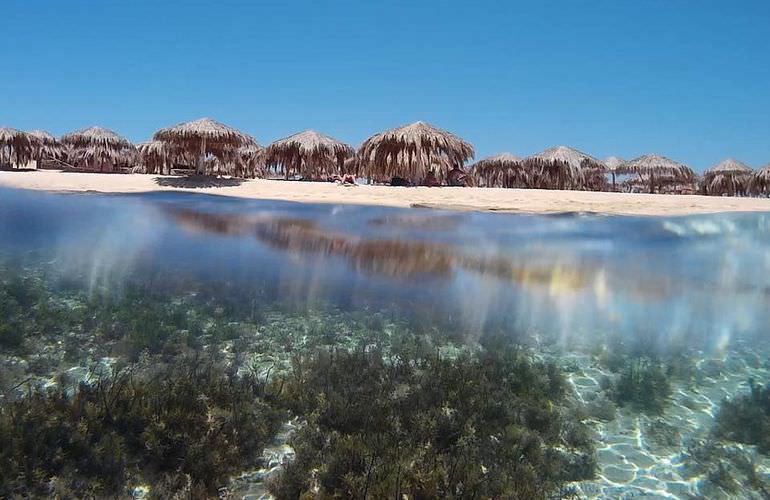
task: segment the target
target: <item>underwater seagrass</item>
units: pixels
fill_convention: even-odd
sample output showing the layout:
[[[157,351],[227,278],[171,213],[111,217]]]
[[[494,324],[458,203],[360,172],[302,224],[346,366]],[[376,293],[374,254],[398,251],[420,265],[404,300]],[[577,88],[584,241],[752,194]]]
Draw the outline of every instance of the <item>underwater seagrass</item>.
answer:
[[[72,394],[63,386],[48,390],[35,390],[11,403],[0,405],[0,497],[54,496],[76,498],[126,496],[130,485],[153,484],[153,497],[162,498],[180,488],[197,498],[215,495],[218,487],[226,483],[228,476],[256,462],[268,440],[276,433],[285,412],[268,405],[264,382],[251,375],[237,376],[212,359],[194,356],[176,359],[170,366],[157,363],[130,365],[92,384],[81,383]]]
[[[608,389],[611,397],[619,406],[627,405],[638,411],[654,414],[661,414],[667,405],[672,392],[671,385],[661,363],[645,358],[626,359],[617,379],[610,382]]]
[[[770,454],[770,383],[762,385],[749,378],[748,384],[750,390],[748,394],[739,395],[732,399],[727,399],[723,401],[716,418],[715,434],[721,438],[746,444],[756,445],[761,453]]]
[[[380,351],[322,350],[310,355],[296,356],[280,398],[294,412],[307,420],[291,441],[297,456],[270,484],[270,491],[279,499],[297,498],[316,490],[322,497],[374,498],[543,498],[556,493],[566,494],[564,483],[593,477],[595,468],[593,446],[583,423],[570,419],[565,379],[555,365],[535,361],[519,349],[509,347],[466,353],[452,360],[430,352],[402,352],[386,359]]]

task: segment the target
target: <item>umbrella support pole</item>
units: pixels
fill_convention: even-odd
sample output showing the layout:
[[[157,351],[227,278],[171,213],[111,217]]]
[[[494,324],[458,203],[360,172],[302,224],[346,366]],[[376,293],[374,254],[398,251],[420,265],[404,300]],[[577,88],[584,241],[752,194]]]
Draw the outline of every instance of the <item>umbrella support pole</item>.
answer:
[[[201,148],[200,155],[196,167],[196,173],[199,175],[203,175],[204,173],[206,149],[206,139],[204,136],[201,140]]]

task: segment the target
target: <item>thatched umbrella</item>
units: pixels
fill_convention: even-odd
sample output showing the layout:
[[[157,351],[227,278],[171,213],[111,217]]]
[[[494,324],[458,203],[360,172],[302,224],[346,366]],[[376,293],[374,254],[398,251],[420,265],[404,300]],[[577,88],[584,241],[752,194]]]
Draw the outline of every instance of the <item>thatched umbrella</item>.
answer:
[[[166,141],[172,146],[197,157],[196,168],[198,174],[204,174],[207,155],[220,155],[228,148],[238,148],[252,143],[253,139],[240,131],[208,118],[202,118],[197,120],[183,123],[170,127],[158,130],[153,136],[153,140]]]
[[[267,166],[282,170],[287,180],[291,174],[300,175],[304,178],[319,179],[335,174],[340,174],[346,159],[354,155],[354,150],[348,145],[328,136],[312,130],[307,130],[273,142],[266,150],[266,160]]]
[[[28,134],[22,131],[12,128],[4,127],[0,129],[0,165],[18,166],[22,166],[26,164],[34,158],[34,149],[35,139]]]
[[[753,172],[749,185],[749,190],[755,194],[763,194],[765,195],[770,194],[770,163]]]
[[[83,165],[87,168],[98,167],[98,171],[104,172],[106,166],[110,166],[108,171],[116,171],[116,166],[123,165],[128,166],[136,160],[136,151],[134,147],[127,139],[108,129],[100,127],[91,127],[63,135],[61,139],[63,144],[71,147],[69,162],[78,166]]]
[[[223,167],[231,176],[244,178],[248,177],[253,178],[264,175],[265,165],[265,148],[264,148],[252,140],[252,143],[236,148],[228,148],[223,156]]]
[[[48,165],[55,164],[63,159],[65,152],[62,145],[53,135],[46,131],[37,129],[27,132],[33,138],[34,144],[34,159],[36,160],[38,168],[43,168]]]
[[[145,173],[166,174],[170,173],[173,163],[172,153],[170,145],[163,141],[152,140],[136,145],[140,156],[140,162],[145,168]]]
[[[365,141],[359,150],[359,154],[370,177],[401,177],[411,180],[424,180],[439,162],[440,168],[437,174],[442,178],[447,178],[450,170],[461,168],[465,161],[473,158],[474,150],[472,145],[455,135],[426,123],[420,121],[410,125],[388,130],[372,136]]]
[[[551,187],[555,186],[559,189],[565,189],[568,181],[571,188],[584,186],[586,175],[589,170],[603,172],[607,169],[602,162],[587,154],[566,146],[557,146],[528,157],[523,160],[524,167],[539,173],[546,183],[539,187]]]
[[[612,179],[612,190],[615,191],[616,189],[616,172],[619,167],[626,161],[621,158],[616,156],[610,156],[604,160],[603,164],[604,163],[611,175]]]
[[[732,158],[728,158],[720,163],[704,172],[703,185],[706,194],[715,195],[720,195],[727,194],[731,197],[737,193],[745,195],[753,173],[752,169],[743,163]]]
[[[687,166],[672,160],[663,156],[655,155],[644,155],[633,160],[626,162],[617,168],[615,172],[622,173],[635,173],[646,179],[649,184],[649,192],[654,193],[656,183],[667,182],[692,182],[695,177],[694,172]]]
[[[522,166],[522,159],[508,152],[485,158],[473,164],[470,168],[478,184],[484,185],[486,187],[526,187],[529,179],[525,171]]]

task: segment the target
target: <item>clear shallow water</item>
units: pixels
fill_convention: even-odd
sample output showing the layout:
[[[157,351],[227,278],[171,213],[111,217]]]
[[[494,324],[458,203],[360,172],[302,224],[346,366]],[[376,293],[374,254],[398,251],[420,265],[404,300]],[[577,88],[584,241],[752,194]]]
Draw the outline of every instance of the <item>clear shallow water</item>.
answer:
[[[354,342],[356,325],[348,316],[370,317],[423,332],[432,332],[456,346],[472,346],[490,337],[526,346],[539,358],[555,359],[564,369],[574,397],[583,404],[607,400],[605,381],[618,376],[602,355],[622,343],[624,356],[640,356],[693,366],[686,380],[675,380],[665,411],[652,415],[623,406],[612,420],[585,417],[596,445],[597,471],[594,479],[575,483],[579,497],[726,495],[763,497],[761,488],[733,490],[713,481],[711,465],[693,466],[693,443],[708,438],[721,400],[746,391],[748,377],[768,381],[770,298],[770,214],[727,214],[670,218],[611,217],[571,214],[547,216],[447,212],[417,209],[297,204],[166,193],[136,196],[58,195],[0,190],[0,254],[7,268],[38,272],[52,282],[82,289],[87,295],[120,293],[135,283],[163,293],[227,298],[224,312],[259,306],[261,318],[302,334],[283,334],[284,351],[315,344],[313,324],[328,322],[353,332],[334,342]],[[126,353],[100,352],[97,344],[73,359],[56,361],[54,370],[65,371],[92,358],[118,358]],[[770,461],[750,447],[725,443],[751,455],[761,476],[768,479]],[[675,439],[654,441],[661,429],[678,429]],[[236,492],[262,490],[246,485]]]
[[[7,254],[19,257],[33,251],[55,261],[57,268],[87,277],[88,286],[120,286],[128,279],[160,271],[180,279],[209,280],[268,293],[273,300],[305,304],[319,301],[350,308],[393,304],[412,313],[435,315],[470,330],[484,331],[496,328],[514,336],[555,335],[564,342],[613,331],[623,335],[655,335],[663,347],[670,342],[686,342],[703,349],[720,349],[735,335],[763,334],[770,312],[770,214],[730,214],[669,218],[606,217],[586,215],[543,216],[464,213],[349,206],[313,205],[237,200],[197,195],[94,196],[50,195],[4,191],[0,197],[0,243]]]

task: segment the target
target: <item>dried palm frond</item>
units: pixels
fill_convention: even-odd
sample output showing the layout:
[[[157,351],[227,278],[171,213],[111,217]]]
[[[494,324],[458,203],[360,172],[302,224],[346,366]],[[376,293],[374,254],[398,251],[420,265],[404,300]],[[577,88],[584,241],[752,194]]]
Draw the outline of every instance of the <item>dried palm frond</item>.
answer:
[[[528,187],[529,181],[529,176],[527,171],[523,168],[522,159],[510,153],[504,153],[497,155],[485,158],[475,163],[470,168],[477,185],[485,187],[503,187],[507,188],[518,187]]]
[[[591,171],[605,172],[606,167],[602,162],[587,154],[566,146],[557,146],[523,159],[523,166],[530,171],[533,181],[533,187],[552,189],[581,189],[586,187],[587,174]]]
[[[366,175],[373,178],[381,178],[400,177],[414,181],[424,180],[436,167],[438,158],[439,171],[434,172],[440,179],[445,179],[452,168],[461,168],[465,161],[473,158],[474,150],[471,144],[451,133],[421,121],[412,124],[384,131],[369,138],[364,142],[359,150],[359,156]]]
[[[22,131],[12,128],[4,127],[0,129],[0,165],[19,166],[25,165],[29,162],[34,159],[34,151],[35,139],[28,134]]]
[[[60,162],[65,158],[65,150],[63,146],[53,135],[46,131],[42,130],[33,130],[27,133],[34,139],[34,158],[37,162],[38,168],[54,167],[58,167]]]
[[[650,193],[653,193],[656,185],[661,185],[675,183],[692,183],[695,178],[695,174],[688,166],[665,157],[657,155],[644,155],[633,160],[627,162],[619,166],[616,170],[617,173],[631,174],[635,173],[648,182]]]
[[[766,195],[770,194],[770,164],[768,164],[754,172],[749,182],[749,191],[752,193]]]
[[[209,118],[202,118],[194,121],[181,123],[174,126],[158,130],[153,136],[153,140],[164,141],[186,154],[197,156],[196,167],[199,174],[205,173],[205,165],[212,155],[221,163],[227,163],[228,150],[255,143],[251,137],[233,128]]]
[[[70,144],[77,148],[82,147],[100,146],[112,149],[120,149],[132,146],[130,142],[125,138],[108,129],[96,126],[76,131],[62,136],[62,142],[66,144]]]
[[[284,174],[287,179],[291,175],[299,175],[307,179],[321,179],[341,173],[346,159],[354,155],[354,150],[348,145],[328,136],[311,130],[307,130],[276,141],[269,146],[266,151],[266,162],[269,167],[273,167]]]
[[[136,149],[127,139],[110,130],[99,127],[91,127],[63,135],[61,141],[67,148],[67,162],[75,166],[76,168],[101,172],[115,172],[124,167],[131,167],[135,165],[138,159]]]
[[[159,174],[168,174],[173,166],[172,149],[170,145],[164,141],[151,140],[137,145],[137,149],[140,156],[140,162],[144,169],[144,173]]]
[[[729,158],[704,172],[703,185],[703,190],[705,194],[720,196],[725,194],[731,196],[738,194],[746,194],[752,177],[753,170],[743,163],[734,159]]]
[[[237,148],[226,148],[220,158],[216,162],[216,168],[219,173],[225,173],[235,177],[244,178],[250,178],[263,177],[265,174],[265,149],[255,142]]]

